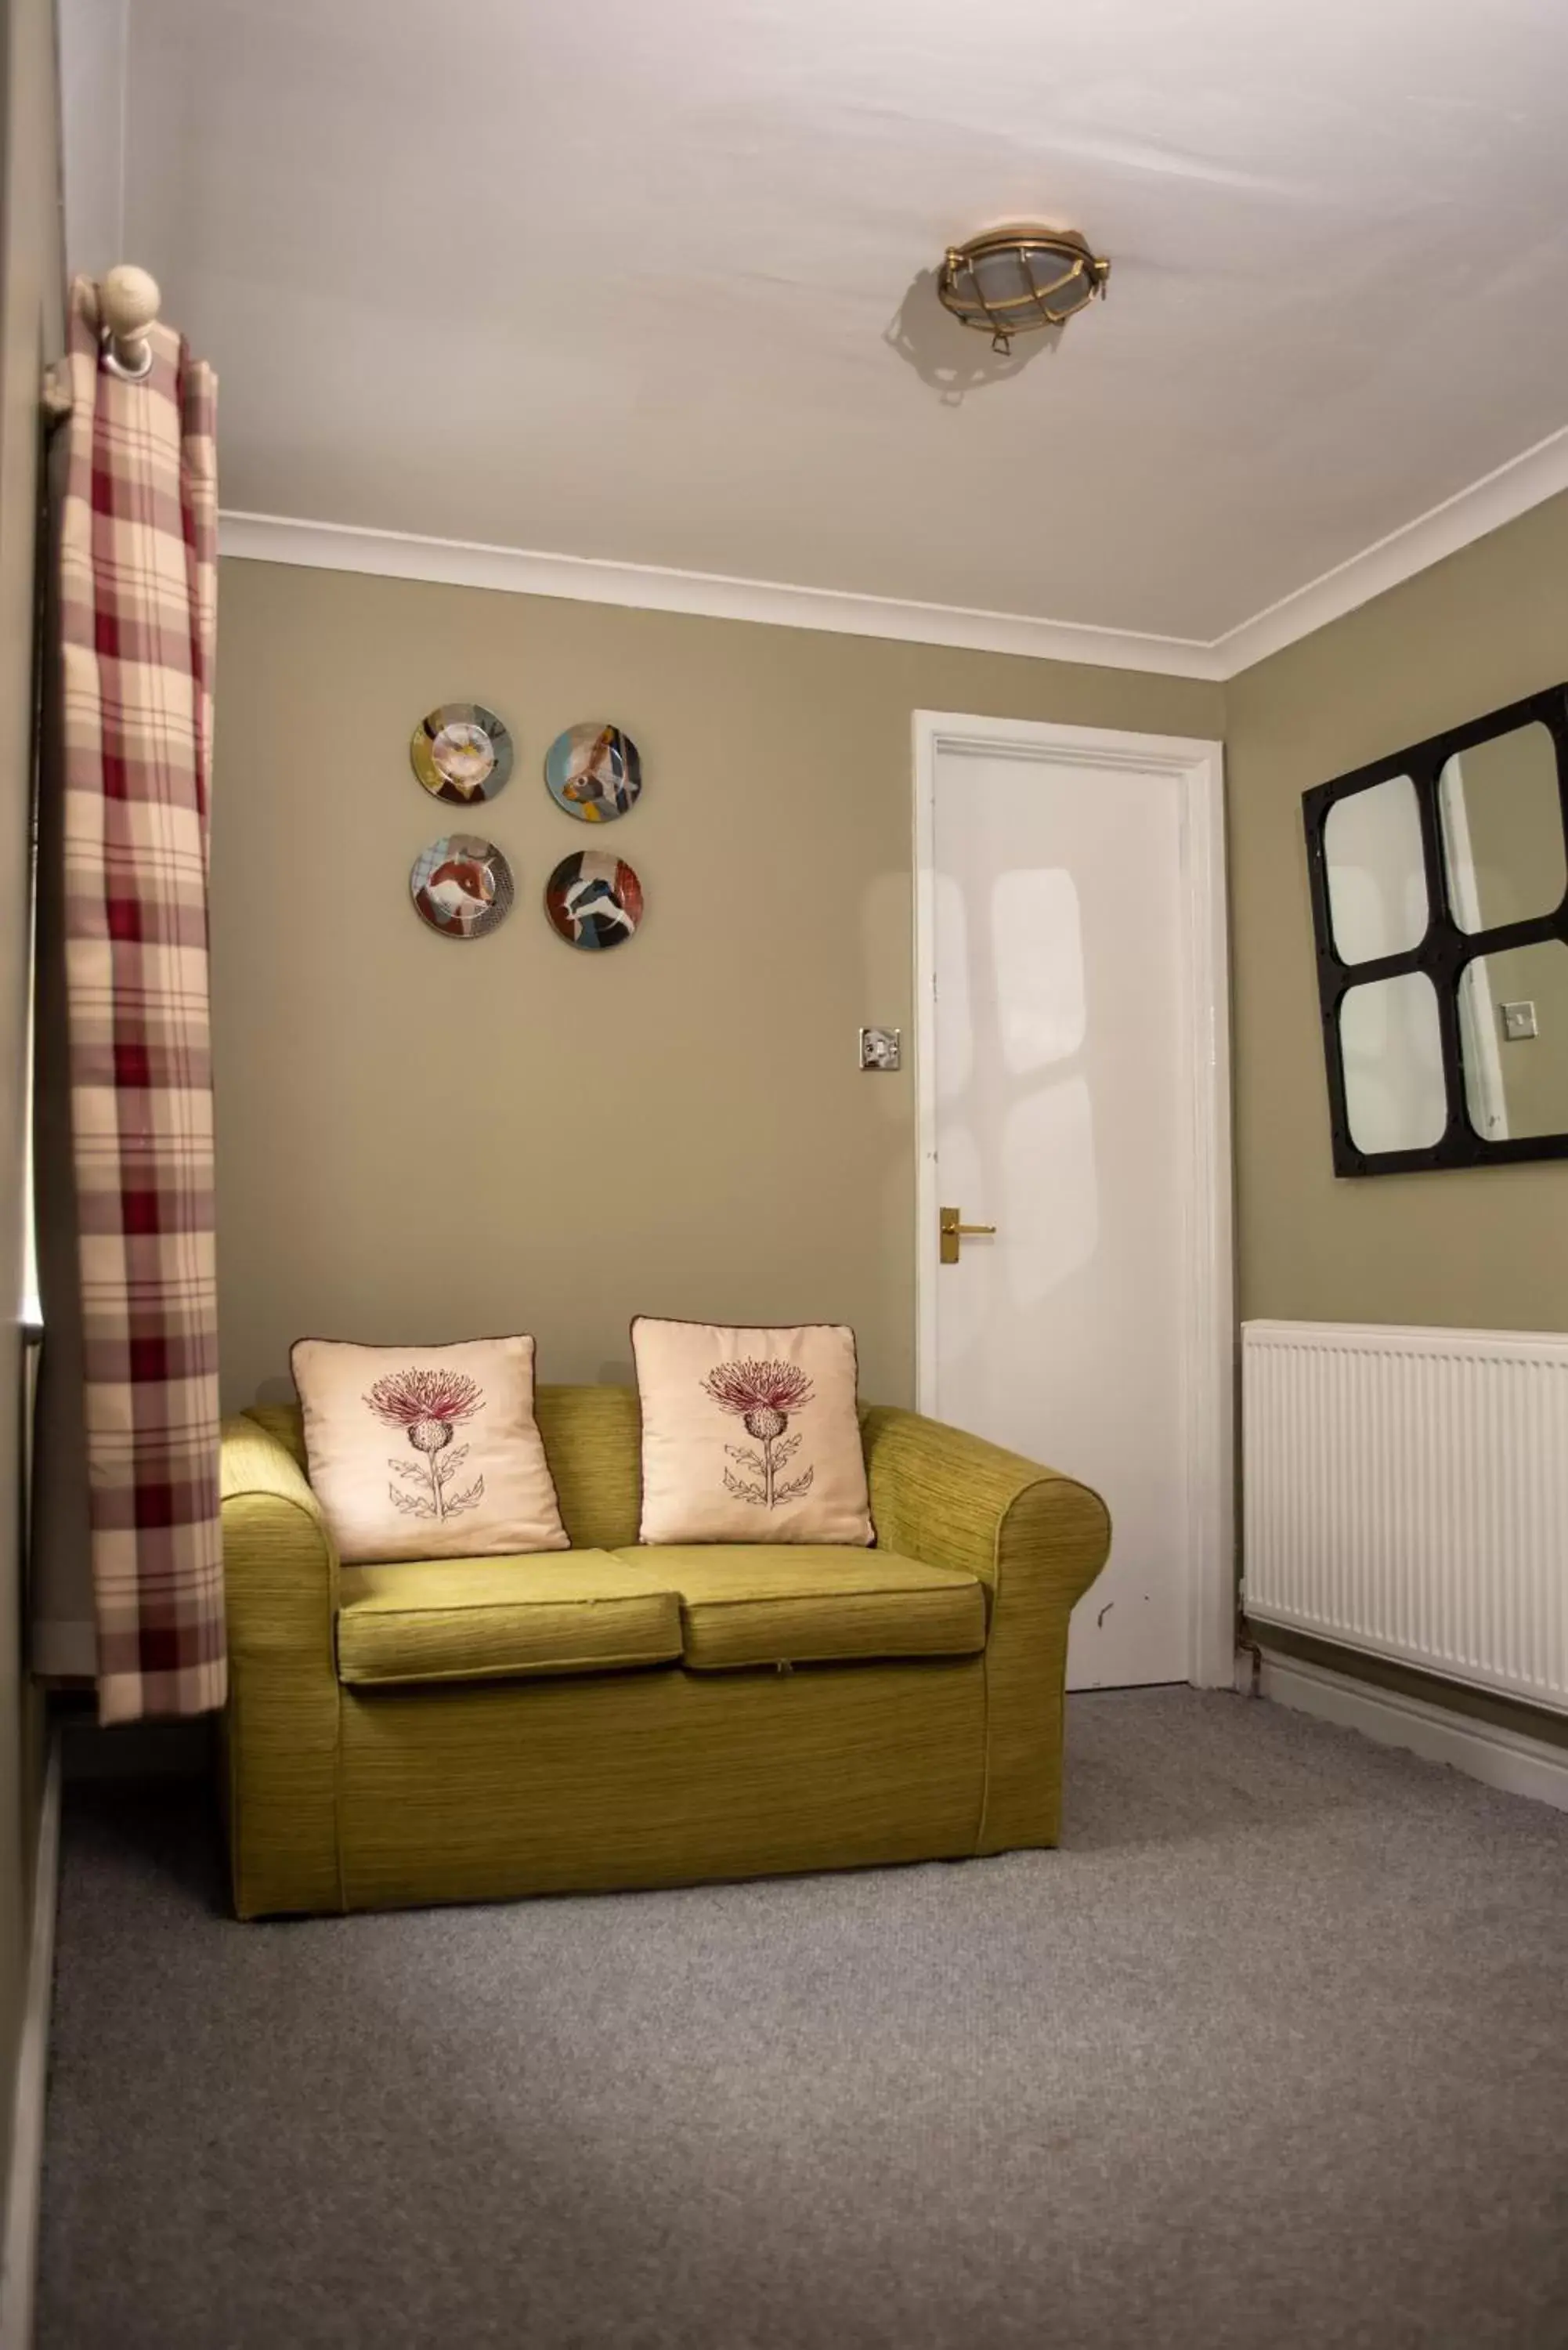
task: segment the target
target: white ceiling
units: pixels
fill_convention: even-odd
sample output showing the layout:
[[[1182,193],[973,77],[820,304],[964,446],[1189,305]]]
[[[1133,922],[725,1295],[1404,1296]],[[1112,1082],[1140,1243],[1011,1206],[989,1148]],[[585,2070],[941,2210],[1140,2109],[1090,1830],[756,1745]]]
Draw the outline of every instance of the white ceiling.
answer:
[[[1568,425],[1568,4],[1552,0],[66,0],[74,260],[91,269],[123,256],[153,269],[170,315],[220,369],[223,498],[229,508],[1201,640],[1215,639]],[[1001,369],[919,282],[954,235],[1019,216],[1076,224],[1115,262],[1108,302]],[[118,43],[126,67],[122,174],[101,88]]]

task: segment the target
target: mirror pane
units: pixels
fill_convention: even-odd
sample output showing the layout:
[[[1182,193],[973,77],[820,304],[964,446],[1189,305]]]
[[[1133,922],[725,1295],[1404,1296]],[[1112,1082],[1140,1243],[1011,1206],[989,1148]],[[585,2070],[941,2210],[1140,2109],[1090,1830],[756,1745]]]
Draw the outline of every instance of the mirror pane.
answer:
[[[1448,1116],[1437,999],[1432,981],[1422,972],[1354,985],[1343,997],[1339,1010],[1339,1031],[1350,1135],[1358,1150],[1368,1153],[1430,1148],[1443,1137]]]
[[[1409,951],[1420,942],[1428,926],[1429,911],[1416,790],[1408,776],[1400,775],[1333,803],[1325,821],[1324,837],[1330,912],[1335,950],[1343,962],[1355,963]]]
[[[1467,1111],[1476,1132],[1490,1141],[1568,1134],[1568,945],[1552,939],[1472,959],[1461,974],[1459,998]]]
[[[1561,905],[1568,882],[1555,746],[1547,726],[1536,721],[1450,756],[1440,771],[1438,795],[1446,876],[1455,920],[1463,931],[1474,932],[1550,913]]]

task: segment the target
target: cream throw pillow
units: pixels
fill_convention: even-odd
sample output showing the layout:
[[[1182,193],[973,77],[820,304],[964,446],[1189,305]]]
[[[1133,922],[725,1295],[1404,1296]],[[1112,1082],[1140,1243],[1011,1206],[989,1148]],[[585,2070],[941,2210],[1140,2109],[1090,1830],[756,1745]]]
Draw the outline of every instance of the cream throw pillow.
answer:
[[[840,1326],[738,1328],[638,1317],[631,1326],[641,1414],[642,1493],[640,1539],[643,1544],[742,1543],[870,1544],[874,1539],[857,1408],[857,1358],[853,1330]]]
[[[309,1474],[345,1565],[459,1558],[564,1549],[568,1544],[534,1409],[535,1340],[521,1335],[433,1347],[382,1347],[306,1338],[294,1345],[290,1361],[302,1408]]]

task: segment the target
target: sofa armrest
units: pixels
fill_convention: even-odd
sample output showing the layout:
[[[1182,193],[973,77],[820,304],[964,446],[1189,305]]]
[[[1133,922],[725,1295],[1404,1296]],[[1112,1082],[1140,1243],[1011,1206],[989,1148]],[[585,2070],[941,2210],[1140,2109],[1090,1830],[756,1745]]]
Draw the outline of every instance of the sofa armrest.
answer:
[[[220,1479],[231,1650],[237,1645],[296,1645],[301,1635],[315,1638],[325,1622],[328,1657],[337,1599],[339,1560],[320,1503],[291,1450],[274,1430],[244,1414],[223,1421]]]
[[[872,1407],[862,1419],[872,1511],[879,1542],[925,1563],[971,1572],[987,1586],[989,1622],[984,1663],[987,1690],[986,1793],[975,1850],[985,1853],[1058,1841],[1064,1688],[1069,1617],[1109,1555],[1111,1521],[1101,1497],[1076,1481],[963,1432],[908,1411]]]
[[[1027,1574],[1068,1610],[1094,1581],[1108,1555],[1110,1526],[1106,1504],[1092,1490],[1057,1471],[1047,1469],[972,1435],[906,1410],[875,1406],[865,1414],[863,1430],[873,1517],[881,1543],[925,1563],[969,1571],[988,1586],[994,1604],[1005,1573]]]
[[[342,1906],[337,1849],[337,1781],[340,1699],[334,1656],[339,1560],[324,1513],[295,1455],[275,1430],[243,1415],[223,1423],[221,1497],[230,1672],[227,1733],[230,1847],[235,1906],[242,1917],[279,1910],[331,1910]]]

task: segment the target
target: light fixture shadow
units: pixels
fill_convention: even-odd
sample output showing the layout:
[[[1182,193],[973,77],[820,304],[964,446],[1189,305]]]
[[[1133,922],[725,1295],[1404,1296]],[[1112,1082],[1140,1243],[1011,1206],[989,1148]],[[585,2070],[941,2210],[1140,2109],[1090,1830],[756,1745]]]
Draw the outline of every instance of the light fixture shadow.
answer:
[[[1045,328],[1016,339],[1007,351],[998,351],[958,323],[940,303],[937,292],[939,271],[928,267],[916,273],[883,337],[888,345],[947,405],[959,406],[968,395],[1013,379],[1043,353],[1054,350],[1063,337],[1062,326]]]

